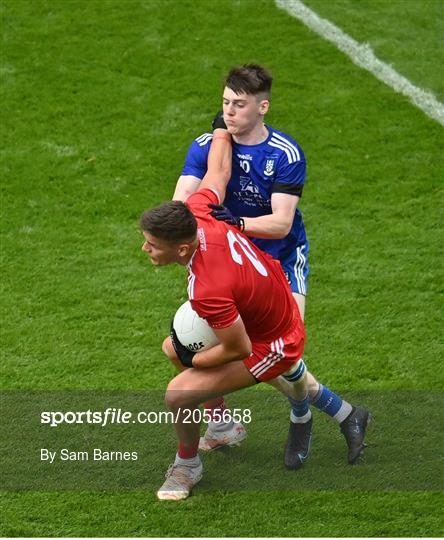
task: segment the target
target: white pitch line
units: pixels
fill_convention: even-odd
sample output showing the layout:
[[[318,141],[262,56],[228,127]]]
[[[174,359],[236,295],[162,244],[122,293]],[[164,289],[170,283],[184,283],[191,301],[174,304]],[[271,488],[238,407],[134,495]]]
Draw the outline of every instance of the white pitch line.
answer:
[[[391,67],[377,58],[368,44],[361,44],[357,42],[339,28],[327,20],[320,17],[300,0],[275,0],[276,5],[294,17],[302,21],[305,25],[325,39],[333,43],[357,65],[369,71],[377,78],[398,92],[407,97],[428,116],[444,125],[444,105],[436,99],[432,93],[417,87]]]

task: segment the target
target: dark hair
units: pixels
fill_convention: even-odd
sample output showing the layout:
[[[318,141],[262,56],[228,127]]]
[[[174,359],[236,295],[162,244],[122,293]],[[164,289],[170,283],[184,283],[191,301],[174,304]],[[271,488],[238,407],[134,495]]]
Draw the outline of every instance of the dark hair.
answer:
[[[225,79],[225,86],[231,89],[237,94],[244,93],[252,95],[256,95],[264,92],[269,98],[272,84],[272,76],[265,68],[257,64],[246,64],[232,68]]]
[[[173,243],[177,243],[185,241],[190,241],[194,240],[197,230],[197,223],[196,219],[188,207],[181,201],[169,201],[144,212],[140,219],[140,226],[142,230],[148,232],[157,238]]]

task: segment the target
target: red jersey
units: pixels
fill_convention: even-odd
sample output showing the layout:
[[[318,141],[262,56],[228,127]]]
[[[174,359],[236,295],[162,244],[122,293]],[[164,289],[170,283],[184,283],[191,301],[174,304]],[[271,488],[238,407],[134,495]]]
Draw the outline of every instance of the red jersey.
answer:
[[[234,227],[222,221],[218,221],[210,215],[209,203],[219,203],[218,195],[210,189],[203,189],[190,196],[187,200],[187,204],[197,220],[199,245],[188,265],[189,275],[188,293],[192,308],[214,328],[218,329],[228,327],[241,317],[251,341],[271,342],[286,333],[294,322],[295,316],[298,317],[302,337],[304,333],[303,323],[298,315],[292,294],[279,262],[259,249]]]

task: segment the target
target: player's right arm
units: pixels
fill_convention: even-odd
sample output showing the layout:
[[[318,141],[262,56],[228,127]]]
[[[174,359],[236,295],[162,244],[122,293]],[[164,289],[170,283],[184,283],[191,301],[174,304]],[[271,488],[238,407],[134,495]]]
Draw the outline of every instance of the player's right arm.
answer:
[[[181,175],[178,180],[176,186],[174,194],[172,198],[174,200],[179,200],[185,202],[188,197],[198,190],[202,179],[192,175]]]
[[[171,328],[171,333],[164,341],[162,347],[163,352],[170,358],[179,370],[189,367],[193,367],[201,369],[209,368],[225,364],[234,361],[242,360],[250,356],[252,349],[252,345],[242,320],[239,315],[234,322],[227,327],[220,329],[213,329],[220,343],[205,351],[195,353],[187,349],[178,339],[173,326]]]
[[[200,368],[209,368],[224,364],[229,362],[242,360],[250,356],[252,349],[252,345],[242,320],[239,316],[236,321],[228,327],[221,329],[212,328],[221,343],[205,351],[196,353],[193,359],[193,367]]]
[[[183,171],[177,182],[175,191],[172,199],[185,201],[192,194],[200,189],[209,188],[218,192],[220,203],[224,199],[227,185],[231,175],[232,159],[232,155],[231,136],[226,129],[216,128],[213,134],[208,133],[201,136],[192,143],[187,154]]]
[[[207,162],[207,171],[198,189],[211,189],[217,192],[220,202],[224,201],[227,186],[231,176],[232,162],[232,145],[231,136],[226,129],[218,128],[214,131]]]
[[[178,200],[185,201],[191,195],[198,190],[201,182],[207,171],[207,160],[212,137],[212,133],[205,133],[193,141],[188,150],[181,176],[178,179],[173,197],[173,200]]]

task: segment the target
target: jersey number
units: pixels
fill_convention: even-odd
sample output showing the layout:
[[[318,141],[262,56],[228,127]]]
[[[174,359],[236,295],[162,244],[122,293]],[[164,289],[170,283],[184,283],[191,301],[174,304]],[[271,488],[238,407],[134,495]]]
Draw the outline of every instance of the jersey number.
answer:
[[[268,272],[249,245],[247,240],[238,234],[230,230],[227,234],[227,238],[228,240],[232,258],[238,265],[243,265],[243,260],[241,250],[253,265],[256,270],[263,276],[268,276]]]
[[[240,165],[243,170],[247,173],[251,172],[250,171],[250,165],[249,161],[245,160],[240,160]]]

